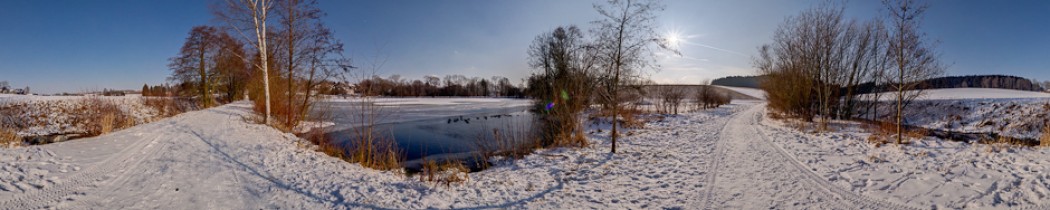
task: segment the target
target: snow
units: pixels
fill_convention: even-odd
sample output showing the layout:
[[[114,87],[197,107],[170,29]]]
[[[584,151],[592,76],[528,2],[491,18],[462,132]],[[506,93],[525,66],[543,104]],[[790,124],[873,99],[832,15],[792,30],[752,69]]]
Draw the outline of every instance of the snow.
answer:
[[[1007,208],[1038,209],[1050,209],[1050,174],[1050,148],[1027,148],[1003,145],[984,145],[927,138],[915,141],[911,145],[903,146],[887,145],[879,147],[867,142],[869,134],[854,122],[836,122],[831,125],[833,131],[825,133],[801,132],[788,123],[764,118],[759,129],[763,134],[772,136],[771,140],[829,183],[838,188],[857,194],[882,199],[887,202],[915,207],[936,209],[985,208],[1003,209]]]
[[[84,133],[88,126],[78,115],[85,106],[82,102],[86,99],[97,98],[114,104],[138,124],[154,120],[160,114],[144,104],[140,95],[117,96],[99,96],[95,97],[81,96],[47,96],[2,94],[0,98],[0,110],[12,108],[5,113],[13,113],[15,119],[22,119],[27,126],[17,132],[19,136],[41,136],[57,134]]]
[[[760,100],[765,100],[766,98],[766,94],[763,90],[755,88],[740,87],[720,86],[715,86],[717,87],[726,89],[741,93],[742,94],[753,97]]]
[[[1017,138],[1032,139],[1038,138],[1050,118],[1050,94],[1042,92],[1023,91],[1003,89],[977,88],[955,88],[951,89],[941,89],[925,90],[922,97],[912,102],[905,114],[905,124],[919,126],[926,128],[965,133],[993,133]],[[886,121],[892,121],[896,110],[896,103],[888,99],[894,97],[892,93],[882,95],[882,99],[878,112],[878,119]],[[870,118],[870,115],[860,115],[864,118]]]
[[[1017,99],[1050,98],[1050,93],[1044,92],[989,88],[949,88],[945,89],[934,89],[922,90],[921,95],[917,100],[946,100],[969,99]],[[896,101],[896,96],[895,92],[885,92],[880,94],[880,101]],[[862,98],[871,98],[873,94],[865,94],[858,96]]]
[[[244,121],[250,112],[250,103],[242,102],[184,114],[97,137],[53,144],[0,150],[0,208],[23,209],[49,208],[112,209],[329,209],[389,208],[396,209],[462,208],[603,209],[842,209],[1019,208],[1046,209],[1050,203],[1050,150],[1041,148],[1014,148],[999,152],[987,152],[989,146],[927,139],[906,147],[876,146],[866,143],[867,133],[844,121],[837,131],[826,133],[799,132],[783,122],[767,118],[761,101],[735,101],[730,105],[710,110],[665,116],[641,129],[628,129],[618,141],[618,152],[610,155],[607,125],[588,127],[591,147],[542,149],[521,159],[499,161],[494,168],[470,174],[467,182],[445,186],[419,182],[417,177],[406,177],[396,172],[376,171],[321,154],[293,135]],[[452,108],[471,113],[493,107],[474,103]],[[441,108],[424,106],[431,113]]]

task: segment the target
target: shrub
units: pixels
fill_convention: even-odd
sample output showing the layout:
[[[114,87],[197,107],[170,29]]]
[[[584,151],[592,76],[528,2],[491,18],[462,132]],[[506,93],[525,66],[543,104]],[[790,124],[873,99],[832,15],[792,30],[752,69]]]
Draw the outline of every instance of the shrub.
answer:
[[[1050,147],[1050,125],[1046,125],[1044,128],[1042,133],[1040,137],[1040,146],[1045,147]]]
[[[487,167],[489,162],[489,158],[497,156],[520,158],[531,153],[534,149],[542,147],[538,133],[532,126],[524,125],[505,125],[501,128],[493,128],[490,136],[484,133],[479,133],[474,145],[477,148],[483,167]]]
[[[12,129],[4,127],[0,127],[0,147],[4,147],[11,148],[19,146],[23,144],[22,138],[18,136],[16,132]]]
[[[443,163],[439,163],[433,160],[424,160],[421,174],[418,175],[421,182],[427,182],[439,184],[443,184],[447,187],[449,187],[453,184],[457,183],[461,183],[469,180],[469,169],[460,162],[456,161],[447,161]]]
[[[95,96],[97,97],[89,97],[85,98],[80,101],[80,110],[74,117],[79,118],[78,122],[83,122],[86,134],[90,136],[95,136],[105,134],[114,131],[117,126],[123,125],[134,124],[134,122],[124,122],[129,118],[125,112],[114,102]]]

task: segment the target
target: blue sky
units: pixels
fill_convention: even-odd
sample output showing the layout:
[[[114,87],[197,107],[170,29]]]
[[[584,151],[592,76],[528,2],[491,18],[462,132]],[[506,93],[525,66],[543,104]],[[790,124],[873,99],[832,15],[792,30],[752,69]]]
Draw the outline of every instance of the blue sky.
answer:
[[[204,0],[168,1],[138,0],[95,1],[1,0],[0,5],[0,80],[6,80],[16,87],[31,86],[35,92],[50,93],[115,88],[138,89],[144,83],[163,83],[168,74],[167,59],[175,55],[192,25],[216,24],[208,5],[217,2]],[[321,0],[320,7],[329,14],[324,20],[346,44],[347,53],[361,65],[378,56],[387,59],[379,74],[418,78],[427,75],[459,74],[484,77],[499,75],[518,81],[532,70],[526,66],[526,49],[536,35],[560,25],[572,24],[585,28],[592,27],[589,22],[598,18],[591,5],[597,1],[540,0],[536,1],[345,1]],[[1007,74],[1050,81],[1050,1],[949,1],[935,0],[923,26],[930,38],[938,40],[943,62],[949,65],[948,75]],[[660,14],[661,32],[677,31],[690,43],[682,46],[683,57],[659,56],[658,61],[662,68],[650,74],[655,81],[670,83],[693,83],[725,76],[754,74],[750,62],[757,46],[769,42],[773,32],[783,19],[819,2],[803,1],[742,0],[738,1],[687,1],[667,0],[667,9]],[[846,15],[864,18],[876,16],[883,7],[878,1],[849,1]]]

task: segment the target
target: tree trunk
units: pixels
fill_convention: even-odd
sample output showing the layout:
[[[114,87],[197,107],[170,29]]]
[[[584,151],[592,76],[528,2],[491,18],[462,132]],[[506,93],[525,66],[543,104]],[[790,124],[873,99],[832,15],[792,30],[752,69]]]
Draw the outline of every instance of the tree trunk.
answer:
[[[271,110],[270,101],[270,92],[268,74],[268,54],[266,42],[266,29],[267,7],[267,1],[263,0],[260,4],[252,4],[253,19],[255,26],[257,38],[258,48],[260,52],[261,62],[261,67],[263,74],[263,82],[265,106],[265,110],[264,123],[269,125],[270,121]]]

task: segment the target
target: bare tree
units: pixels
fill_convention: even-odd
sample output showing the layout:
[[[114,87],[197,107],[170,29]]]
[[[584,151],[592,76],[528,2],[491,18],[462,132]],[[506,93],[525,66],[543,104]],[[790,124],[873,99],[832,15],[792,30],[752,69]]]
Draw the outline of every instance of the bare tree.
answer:
[[[604,97],[611,107],[613,123],[611,137],[612,146],[610,151],[615,154],[617,136],[618,118],[620,103],[617,99],[624,77],[629,77],[640,73],[651,65],[653,57],[650,49],[654,44],[665,48],[669,48],[666,40],[659,37],[655,32],[655,25],[656,13],[663,10],[664,6],[653,0],[609,0],[606,5],[597,4],[593,6],[602,17],[600,21],[595,21],[597,28],[593,31],[596,35],[598,46],[602,51],[601,57],[606,63],[604,67],[608,76],[604,83],[605,88]]]
[[[925,39],[925,34],[920,31],[922,16],[929,5],[913,0],[884,0],[883,4],[887,7],[889,18],[892,22],[889,39],[889,54],[893,59],[893,67],[897,71],[890,71],[889,76],[896,78],[892,85],[896,90],[896,100],[897,104],[896,113],[897,135],[896,144],[902,144],[902,126],[904,122],[903,115],[908,104],[923,93],[920,87],[923,81],[943,74],[944,68],[939,62],[938,56],[931,45]]]
[[[218,41],[219,33],[216,28],[208,26],[196,26],[191,29],[187,38],[178,55],[170,59],[169,67],[172,71],[171,80],[184,84],[195,84],[196,93],[199,98],[202,107],[209,107],[213,105],[212,101],[211,92],[212,83],[208,76],[214,74],[215,70],[217,54],[221,51]]]
[[[274,0],[226,0],[227,6],[224,10],[216,11],[216,15],[227,23],[245,39],[249,41],[254,48],[257,49],[259,62],[252,62],[256,67],[262,71],[263,89],[265,106],[264,123],[269,125],[271,116],[271,107],[269,79],[269,52],[267,46],[267,35],[270,31],[266,28],[270,12],[274,6],[273,4]],[[255,31],[253,37],[246,35],[245,31],[251,31]],[[248,62],[249,58],[243,58]]]
[[[542,71],[529,77],[529,87],[530,95],[537,99],[535,104],[539,110],[543,110],[541,117],[544,132],[542,144],[546,146],[587,146],[580,121],[579,114],[590,105],[590,99],[594,89],[597,70],[596,65],[597,60],[595,48],[584,41],[583,33],[573,25],[566,27],[559,27],[552,31],[538,35],[528,50],[529,66]]]

